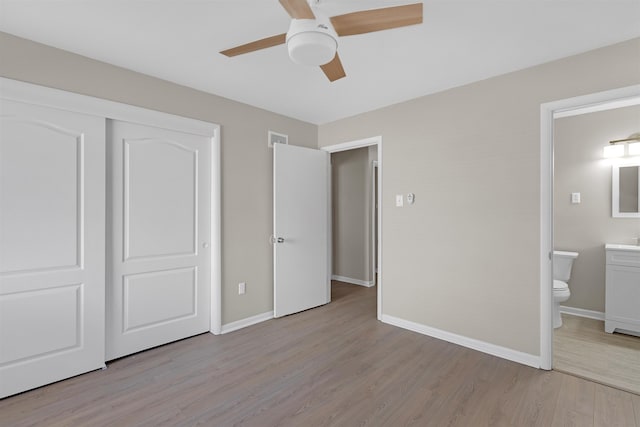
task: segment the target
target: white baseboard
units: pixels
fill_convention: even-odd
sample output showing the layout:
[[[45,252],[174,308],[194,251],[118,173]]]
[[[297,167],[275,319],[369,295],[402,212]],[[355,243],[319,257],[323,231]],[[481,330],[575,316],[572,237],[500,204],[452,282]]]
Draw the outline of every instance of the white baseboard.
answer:
[[[375,282],[373,281],[364,281],[359,279],[355,279],[343,276],[336,275],[332,275],[330,279],[334,280],[348,283],[367,287],[371,287],[375,286]]]
[[[536,368],[540,368],[540,358],[539,356],[526,353],[474,339],[438,329],[410,321],[383,314],[381,320],[385,323],[406,329],[472,349],[495,356],[515,362]]]
[[[577,308],[565,306],[560,306],[560,312],[581,317],[605,321],[605,314],[602,312],[591,310]]]
[[[226,324],[222,325],[221,334],[225,334],[265,321],[272,319],[274,315],[273,311],[263,313],[243,319]]]

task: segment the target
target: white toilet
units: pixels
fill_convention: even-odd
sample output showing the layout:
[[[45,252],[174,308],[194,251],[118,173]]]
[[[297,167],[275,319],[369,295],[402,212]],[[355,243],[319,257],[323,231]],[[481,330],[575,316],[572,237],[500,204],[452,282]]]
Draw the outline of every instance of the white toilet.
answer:
[[[558,328],[562,326],[562,320],[560,312],[560,304],[568,300],[570,296],[570,291],[568,286],[568,282],[570,278],[573,263],[579,254],[575,252],[554,251],[553,260],[553,327]]]

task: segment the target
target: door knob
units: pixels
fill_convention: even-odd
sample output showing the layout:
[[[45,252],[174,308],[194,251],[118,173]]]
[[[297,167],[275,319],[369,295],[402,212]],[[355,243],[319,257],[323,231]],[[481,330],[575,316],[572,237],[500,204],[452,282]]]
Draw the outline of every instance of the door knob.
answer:
[[[206,242],[205,241],[202,245],[203,248],[205,249],[209,247],[209,244]]]
[[[269,238],[270,243],[273,244],[278,243],[282,243],[286,240],[284,238],[280,237],[276,238],[275,236],[271,235]]]

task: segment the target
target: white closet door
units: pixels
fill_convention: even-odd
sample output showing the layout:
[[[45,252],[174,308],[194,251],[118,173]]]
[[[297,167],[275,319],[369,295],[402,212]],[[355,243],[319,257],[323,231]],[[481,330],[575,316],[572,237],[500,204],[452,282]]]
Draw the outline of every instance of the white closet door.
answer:
[[[105,188],[105,119],[55,109],[8,101],[0,99],[0,398],[99,368],[104,366]]]
[[[112,359],[204,332],[209,331],[210,275],[211,149],[210,138],[120,121],[107,120],[107,131],[109,143],[110,186],[108,190],[111,207],[108,251],[107,302],[107,361]]]

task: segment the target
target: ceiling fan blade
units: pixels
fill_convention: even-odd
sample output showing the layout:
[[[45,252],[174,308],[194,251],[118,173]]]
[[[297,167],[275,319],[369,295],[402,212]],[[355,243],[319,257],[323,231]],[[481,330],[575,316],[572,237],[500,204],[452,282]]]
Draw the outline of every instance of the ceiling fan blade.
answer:
[[[342,78],[346,76],[345,72],[338,54],[337,51],[333,60],[326,64],[320,66],[320,67],[324,73],[331,82]]]
[[[344,36],[361,34],[389,29],[423,23],[423,3],[416,3],[414,4],[376,9],[357,12],[335,16],[330,18],[332,25],[339,36]]]
[[[315,19],[315,16],[306,0],[279,0],[281,4],[291,17],[295,19]]]
[[[231,57],[255,51],[279,45],[285,43],[286,39],[286,33],[285,33],[269,37],[238,46],[222,51],[220,53],[229,57]]]

